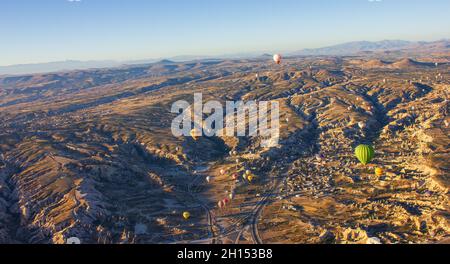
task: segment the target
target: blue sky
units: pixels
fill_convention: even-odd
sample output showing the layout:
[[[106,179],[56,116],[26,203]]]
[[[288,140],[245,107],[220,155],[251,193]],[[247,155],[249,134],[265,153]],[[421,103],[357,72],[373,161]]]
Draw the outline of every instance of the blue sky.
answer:
[[[82,0],[78,3],[67,0],[0,0],[0,65],[57,61],[70,59],[81,60],[130,60],[168,57],[180,55],[218,55],[251,52],[279,52],[326,46],[349,41],[364,40],[402,39],[409,40],[436,40],[450,37],[450,0],[355,0],[138,0]]]

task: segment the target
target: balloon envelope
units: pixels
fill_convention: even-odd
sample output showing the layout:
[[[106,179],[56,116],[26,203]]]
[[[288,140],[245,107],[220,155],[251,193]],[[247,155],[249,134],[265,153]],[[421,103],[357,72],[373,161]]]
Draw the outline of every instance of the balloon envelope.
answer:
[[[192,129],[190,133],[191,137],[196,141],[197,141],[199,136],[200,136],[201,133],[200,132],[198,129]]]
[[[375,174],[378,176],[382,176],[384,173],[383,169],[381,168],[376,168],[375,170]]]
[[[375,152],[373,147],[369,145],[359,145],[355,150],[355,154],[358,159],[363,165],[367,165],[374,157]]]
[[[247,178],[248,181],[251,182],[253,181],[254,177],[253,175],[249,175]]]
[[[278,64],[280,64],[282,59],[281,55],[279,54],[275,54],[273,57],[274,62]]]
[[[188,212],[184,212],[183,214],[183,218],[186,220],[188,220],[190,217],[190,213]]]

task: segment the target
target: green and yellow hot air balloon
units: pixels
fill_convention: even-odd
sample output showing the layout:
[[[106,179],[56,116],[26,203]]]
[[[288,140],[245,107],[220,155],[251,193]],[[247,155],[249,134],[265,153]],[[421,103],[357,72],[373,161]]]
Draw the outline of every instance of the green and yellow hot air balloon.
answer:
[[[373,147],[369,145],[359,145],[355,150],[355,154],[358,159],[363,165],[367,165],[374,157],[375,152]]]

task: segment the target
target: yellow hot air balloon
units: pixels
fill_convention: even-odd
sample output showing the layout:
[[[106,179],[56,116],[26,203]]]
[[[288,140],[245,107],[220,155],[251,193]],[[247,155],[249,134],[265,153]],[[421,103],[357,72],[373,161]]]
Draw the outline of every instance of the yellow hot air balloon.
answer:
[[[375,169],[375,174],[380,177],[380,175],[381,177],[384,173],[383,169],[378,167],[378,168]]]
[[[249,175],[248,174],[247,179],[250,183],[254,180],[254,176],[253,175]]]
[[[186,221],[187,220],[190,218],[190,213],[186,211],[187,212],[183,212],[183,217]]]
[[[201,131],[199,129],[195,128],[191,130],[190,134],[192,138],[196,141],[198,140],[199,136],[201,136]]]

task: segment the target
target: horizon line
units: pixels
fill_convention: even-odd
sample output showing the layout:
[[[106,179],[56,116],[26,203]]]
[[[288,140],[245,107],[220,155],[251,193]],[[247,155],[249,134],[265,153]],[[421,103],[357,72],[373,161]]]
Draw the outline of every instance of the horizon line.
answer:
[[[70,58],[62,60],[41,61],[21,63],[0,65],[1,68],[12,67],[27,66],[56,63],[72,62],[85,63],[100,63],[104,62],[115,63],[123,65],[129,63],[133,64],[140,61],[152,61],[157,62],[163,60],[167,60],[176,59],[178,57],[197,57],[197,59],[193,59],[191,60],[206,59],[222,59],[226,57],[244,58],[242,57],[252,58],[255,56],[274,53],[276,51],[269,51],[247,51],[212,55],[202,54],[192,55],[186,54],[172,55],[156,57],[147,57],[132,59],[107,59],[109,58],[101,59],[90,59],[86,60]],[[318,46],[311,48],[293,49],[278,51],[276,52],[287,53],[298,52],[311,50],[331,47],[344,44],[363,42],[367,42],[374,43],[388,41],[403,41],[413,43],[429,43],[443,41],[449,41],[449,38],[441,38],[439,39],[431,40],[427,41],[423,40],[386,39],[373,41],[363,40],[348,41],[322,46]],[[188,61],[192,59],[180,60],[176,62]]]

